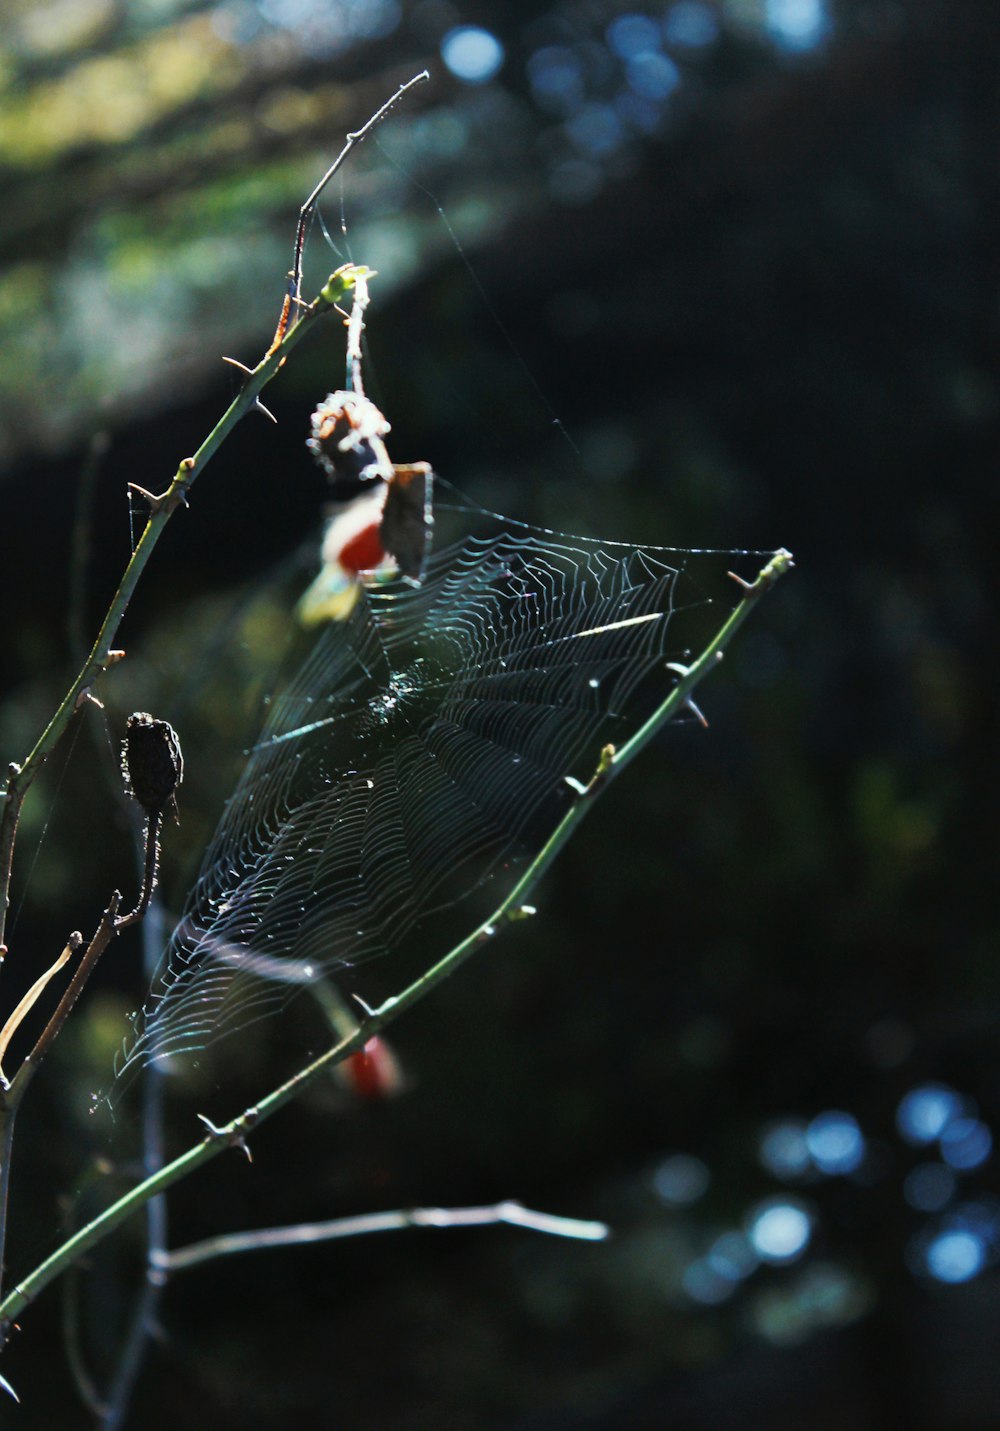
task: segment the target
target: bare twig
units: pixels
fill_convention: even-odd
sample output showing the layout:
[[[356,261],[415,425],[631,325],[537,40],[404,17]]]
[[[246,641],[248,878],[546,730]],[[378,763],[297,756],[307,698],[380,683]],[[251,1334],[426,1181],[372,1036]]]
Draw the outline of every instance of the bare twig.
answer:
[[[223,1257],[271,1249],[301,1246],[371,1234],[414,1228],[451,1229],[465,1227],[506,1224],[545,1234],[589,1241],[599,1241],[609,1237],[610,1229],[602,1222],[580,1220],[531,1210],[516,1201],[506,1200],[493,1205],[461,1208],[417,1208],[366,1214],[325,1221],[216,1236],[162,1255],[158,1264],[167,1275],[186,1270]]]
[[[324,189],[341,167],[354,147],[361,143],[382,121],[411,89],[429,80],[429,72],[425,69],[400,86],[394,94],[368,120],[360,129],[347,135],[344,147],[301,207],[293,247],[293,262],[288,274],[288,290],[284,300],[269,355],[281,344],[290,319],[301,304],[302,261],[308,225]]]

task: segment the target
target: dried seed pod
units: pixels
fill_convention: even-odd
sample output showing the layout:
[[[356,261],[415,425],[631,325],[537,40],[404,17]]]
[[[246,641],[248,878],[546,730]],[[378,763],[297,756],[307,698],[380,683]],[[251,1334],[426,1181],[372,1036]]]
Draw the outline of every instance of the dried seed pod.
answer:
[[[134,712],[128,719],[122,750],[122,769],[128,791],[149,816],[160,815],[183,778],[183,759],[178,737],[168,722],[156,719],[146,712]]]

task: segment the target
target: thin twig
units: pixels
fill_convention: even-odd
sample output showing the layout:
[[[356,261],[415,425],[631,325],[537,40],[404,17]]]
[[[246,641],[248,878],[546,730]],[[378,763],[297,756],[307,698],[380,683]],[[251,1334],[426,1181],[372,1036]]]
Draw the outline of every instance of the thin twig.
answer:
[[[159,1264],[165,1273],[172,1274],[224,1257],[263,1250],[301,1246],[371,1234],[414,1228],[451,1229],[465,1227],[507,1224],[549,1235],[597,1242],[608,1237],[611,1231],[604,1223],[571,1218],[530,1210],[517,1201],[506,1200],[493,1205],[461,1208],[417,1208],[366,1214],[320,1222],[258,1230],[254,1232],[226,1234],[206,1239],[163,1255]]]
[[[357,1029],[250,1108],[220,1127],[209,1126],[205,1138],[134,1188],[66,1242],[8,1293],[0,1305],[0,1326],[8,1324],[57,1276],[154,1197],[230,1147],[246,1147],[246,1139],[257,1126],[302,1093],[310,1084],[363,1047],[376,1034],[458,969],[474,951],[492,939],[504,925],[526,917],[528,896],[609,783],[683,707],[696,686],[716,665],[760,598],[793,564],[790,554],[781,549],[745,589],[742,599],[699,657],[679,675],[674,688],[650,718],[619,750],[605,746],[590,783],[583,787],[544,846],[493,914],[438,962],[399,994],[368,1013]]]
[[[143,864],[143,882],[138,904],[131,912],[116,921],[116,934],[120,932],[143,919],[149,907],[157,877],[160,852],[160,832],[162,828],[163,814],[162,810],[150,810],[147,816],[145,827],[145,848]]]
[[[346,160],[352,149],[362,142],[382,121],[409,91],[430,78],[429,72],[424,70],[400,86],[390,99],[377,110],[360,129],[347,135],[344,147],[301,207],[293,247],[293,263],[288,275],[288,286],[275,334],[269,353],[274,351],[282,341],[290,318],[301,303],[302,263],[306,235],[309,223],[324,189]]]

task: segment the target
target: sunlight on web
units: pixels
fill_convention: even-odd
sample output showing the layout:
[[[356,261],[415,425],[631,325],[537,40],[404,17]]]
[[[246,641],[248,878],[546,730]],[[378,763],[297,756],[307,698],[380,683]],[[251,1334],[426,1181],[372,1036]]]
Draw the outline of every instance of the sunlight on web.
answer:
[[[370,583],[348,618],[322,627],[302,667],[276,699],[204,859],[202,870],[117,1069],[119,1082],[149,1063],[192,1053],[283,1008],[299,988],[336,971],[399,948],[434,911],[449,908],[488,878],[511,877],[510,861],[536,853],[573,798],[573,780],[590,775],[603,744],[623,742],[675,680],[666,662],[685,659],[717,619],[701,582],[720,577],[732,554],[684,553],[566,537],[478,512],[479,533],[431,558],[422,584]]]

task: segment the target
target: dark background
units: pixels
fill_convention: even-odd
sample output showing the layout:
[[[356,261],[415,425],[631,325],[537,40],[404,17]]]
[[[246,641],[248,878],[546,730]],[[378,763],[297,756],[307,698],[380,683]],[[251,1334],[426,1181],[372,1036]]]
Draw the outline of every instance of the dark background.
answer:
[[[996,527],[998,12],[991,0],[722,0],[717,4],[470,4],[8,5],[0,46],[0,461],[4,603],[0,751],[23,759],[56,703],[128,557],[127,480],[158,490],[210,429],[235,389],[221,352],[254,362],[271,336],[298,206],[351,128],[425,63],[433,78],[350,162],[323,213],[344,254],[379,269],[368,320],[372,390],[392,420],[396,460],[424,459],[485,506],[565,530],[688,547],[791,548],[798,568],[763,604],[702,700],[711,728],[674,727],[621,779],[538,892],[539,919],[508,934],[390,1033],[407,1085],[399,1098],[364,1104],[330,1082],[257,1134],[253,1162],[218,1160],[171,1196],[171,1246],[217,1232],[401,1206],[522,1199],[532,1207],[610,1221],[614,1239],[595,1247],[505,1229],[400,1234],[209,1265],[170,1285],[134,1392],[132,1424],[421,1428],[989,1428],[1000,1420],[996,1322],[1000,1213],[989,1131],[997,1127],[996,660],[989,592]],[[169,527],[121,633],[129,652],[34,788],[21,822],[4,1009],[132,875],[131,831],[115,792],[115,748],[128,711],[145,706],[177,722],[189,761],[182,826],[169,833],[164,898],[179,904],[278,663],[287,592],[305,585],[324,487],[300,445],[315,398],[340,382],[340,336],[331,328],[295,357],[264,398],[280,421],[245,420]],[[62,1038],[19,1119],[7,1275],[15,1280],[56,1244],[61,1220],[90,1212],[134,1177],[124,1117],[109,1136],[87,1112],[143,987],[123,940]],[[141,1250],[140,1224],[78,1279],[44,1293],[3,1362],[23,1404],[0,1409],[3,1426],[91,1425],[73,1385],[63,1326],[100,1389],[114,1373]],[[192,1142],[195,1110],[228,1117],[274,1083],[286,1052],[265,1026],[211,1060],[170,1116],[170,1149]],[[484,26],[505,48],[496,77],[474,85],[449,70],[441,45],[457,25]],[[762,1213],[792,1208],[808,1218],[809,1242],[778,1263],[761,1240]],[[375,999],[405,981],[387,960],[356,986]],[[306,261],[311,287],[338,262],[315,232]]]

